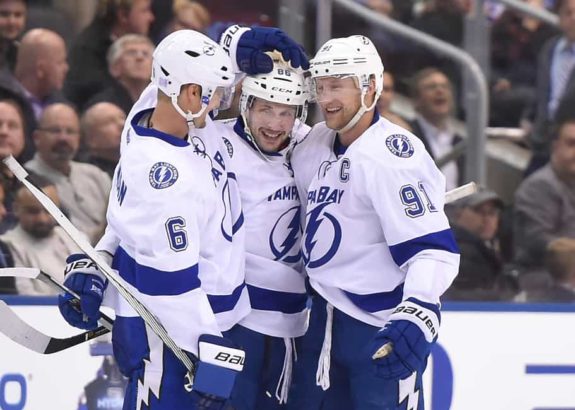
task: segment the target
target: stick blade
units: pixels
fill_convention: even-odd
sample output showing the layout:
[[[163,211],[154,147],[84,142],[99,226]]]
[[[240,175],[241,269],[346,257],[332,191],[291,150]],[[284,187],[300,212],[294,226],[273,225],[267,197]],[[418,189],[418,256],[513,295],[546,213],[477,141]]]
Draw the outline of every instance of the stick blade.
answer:
[[[29,349],[39,353],[44,353],[48,346],[51,337],[44,334],[31,326],[23,320],[15,313],[10,308],[3,300],[0,300],[0,332],[2,333],[15,342]]]
[[[40,276],[41,270],[37,268],[19,267],[13,268],[0,268],[0,277],[19,277],[24,278],[35,279]]]
[[[93,330],[85,332],[66,338],[58,338],[49,336],[41,332],[30,325],[20,318],[4,301],[0,300],[0,332],[18,344],[31,350],[41,354],[50,354],[55,353],[85,342],[111,332],[108,328],[101,326]]]

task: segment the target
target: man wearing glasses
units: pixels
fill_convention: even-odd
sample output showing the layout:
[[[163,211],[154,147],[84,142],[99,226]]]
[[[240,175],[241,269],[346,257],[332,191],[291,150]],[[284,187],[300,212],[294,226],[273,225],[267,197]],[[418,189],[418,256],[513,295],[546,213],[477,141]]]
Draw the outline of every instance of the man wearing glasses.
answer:
[[[40,118],[39,125],[33,136],[34,143],[37,151],[33,159],[25,164],[26,168],[48,179],[55,184],[63,207],[67,211],[72,222],[94,242],[105,223],[105,213],[108,196],[111,188],[111,180],[109,176],[94,165],[81,163],[72,160],[75,156],[78,150],[80,142],[80,128],[78,116],[74,109],[67,104],[59,103],[47,107]]]

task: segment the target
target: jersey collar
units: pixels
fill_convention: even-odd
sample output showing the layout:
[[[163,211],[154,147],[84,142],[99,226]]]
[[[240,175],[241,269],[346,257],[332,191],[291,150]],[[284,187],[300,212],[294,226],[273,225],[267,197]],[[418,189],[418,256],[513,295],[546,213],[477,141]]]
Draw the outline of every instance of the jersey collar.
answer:
[[[131,125],[135,132],[139,136],[146,137],[150,137],[157,138],[166,142],[174,146],[183,147],[190,145],[188,141],[160,131],[153,128],[149,128],[141,125],[139,125],[143,117],[147,115],[151,115],[153,108],[151,108],[139,112],[133,117],[131,121]]]

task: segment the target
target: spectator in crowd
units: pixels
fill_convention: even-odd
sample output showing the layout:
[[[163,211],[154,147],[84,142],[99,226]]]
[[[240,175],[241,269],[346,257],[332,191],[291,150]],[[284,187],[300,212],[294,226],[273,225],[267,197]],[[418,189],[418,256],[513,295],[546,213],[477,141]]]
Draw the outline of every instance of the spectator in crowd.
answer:
[[[208,9],[197,1],[187,0],[174,0],[172,9],[173,11],[173,19],[168,26],[167,34],[180,29],[189,29],[201,32],[205,34],[211,23],[211,18]]]
[[[121,133],[126,119],[126,115],[118,106],[105,102],[94,104],[83,115],[81,119],[81,129],[87,151],[85,161],[91,163],[107,173],[111,179],[120,156],[120,145]]]
[[[25,151],[25,141],[24,120],[20,105],[15,99],[0,99],[0,158],[10,155],[21,161],[23,160],[22,156]],[[0,234],[12,228],[16,225],[17,221],[13,211],[13,203],[18,184],[17,180],[7,167],[0,163],[0,178],[2,182],[3,193],[2,204],[2,208],[6,210],[6,214],[0,219]]]
[[[0,236],[0,240],[4,241],[8,246],[13,256],[15,266],[32,267],[40,268],[61,282],[64,280],[65,259],[69,254],[78,252],[78,248],[59,225],[58,227],[52,217],[30,192],[27,188],[21,185],[17,191],[14,206],[18,222],[15,228]],[[51,287],[39,281],[23,278],[16,278],[16,286],[19,294],[26,295],[38,295],[55,294]],[[51,182],[37,175],[31,174],[30,178],[58,207],[60,203],[56,188]]]
[[[526,298],[528,302],[575,302],[575,239],[571,238],[557,238],[550,242],[546,250],[546,268],[552,279],[552,284],[548,287],[538,288],[526,293]]]
[[[110,102],[118,106],[125,112],[129,112],[141,93],[150,81],[152,68],[152,55],[154,50],[154,46],[149,38],[143,35],[137,34],[126,34],[115,41],[110,48],[107,55],[108,67],[109,72],[112,78],[110,85],[106,88],[98,93],[86,104],[86,108],[98,102]]]
[[[519,126],[521,118],[525,113],[535,102],[535,87],[537,74],[537,56],[547,40],[556,34],[556,29],[538,19],[526,15],[508,8],[493,24],[491,35],[491,72],[492,82],[490,112],[490,122],[491,126],[514,127]],[[539,8],[544,8],[543,0],[523,0],[530,5]]]
[[[10,250],[7,244],[0,239],[0,268],[13,267],[14,263]],[[0,277],[0,294],[17,294],[14,277]],[[5,206],[4,207],[6,179],[0,174],[0,223],[7,214]]]
[[[32,109],[36,120],[40,117],[46,106],[54,102],[62,101],[63,97],[60,93],[68,68],[66,46],[63,38],[55,32],[44,29],[34,29],[27,32],[23,37],[19,47],[14,75],[16,81],[11,88],[24,97]],[[10,82],[10,78],[3,78],[3,83]]]
[[[499,250],[499,242],[497,236],[500,220],[501,212],[504,207],[503,202],[495,192],[482,188],[479,192],[462,199],[447,207],[448,213],[461,254],[459,273],[452,285],[444,295],[444,300],[500,300],[511,299],[517,289],[513,281],[504,275],[502,259]]]
[[[78,116],[73,108],[68,105],[60,103],[49,106],[45,111],[39,122],[39,127],[34,133],[34,140],[37,152],[33,159],[25,164],[28,169],[46,178],[56,185],[63,207],[68,213],[73,224],[93,240],[104,223],[107,201],[111,186],[110,177],[103,171],[93,165],[72,161],[78,151],[80,140],[80,129]]]
[[[575,0],[559,0],[557,4],[561,34],[550,39],[544,45],[539,54],[537,69],[537,83],[535,117],[535,121],[530,137],[533,154],[533,157],[525,174],[529,174],[545,164],[549,160],[550,140],[549,132],[556,118],[556,114],[563,100],[568,99],[575,94]]]
[[[454,98],[452,85],[446,74],[435,68],[426,68],[416,72],[411,85],[411,97],[417,115],[415,119],[409,123],[413,133],[422,140],[427,150],[436,161],[453,150],[455,145],[462,143],[462,138],[454,132],[451,126],[451,122],[454,109]],[[457,161],[453,160],[440,167],[446,178],[446,189],[450,190],[460,185],[463,181],[463,172],[464,168],[463,157],[460,156]]]
[[[67,76],[64,90],[66,97],[80,109],[84,109],[84,104],[100,91],[112,84],[112,78],[109,74],[106,57],[109,48],[115,40],[128,33],[147,35],[151,24],[154,19],[151,9],[151,0],[100,0],[97,14],[92,23],[78,35],[71,48],[69,58],[71,69]]]
[[[518,265],[523,268],[522,277],[523,287],[528,288],[545,285],[549,278],[544,271],[543,264],[545,252],[551,241],[560,237],[566,237],[575,239],[575,119],[570,119],[557,125],[551,146],[551,157],[550,162],[524,180],[515,193],[514,218],[515,257]]]
[[[424,10],[412,22],[413,27],[457,47],[463,46],[464,23],[465,17],[471,10],[474,2],[471,0],[433,0],[425,2]],[[462,83],[460,67],[450,59],[432,52],[425,48],[418,46],[411,59],[416,67],[425,67],[434,66],[440,68],[451,80],[452,84],[456,90],[455,95],[459,95],[459,91]]]
[[[26,23],[27,7],[27,0],[0,0],[0,70],[6,70],[13,72],[15,65],[18,46],[18,41],[24,29]]]
[[[377,108],[381,116],[398,125],[408,130],[412,130],[410,126],[405,119],[391,111],[391,105],[394,97],[395,87],[394,78],[392,74],[387,71],[385,71],[383,75],[383,87],[382,92],[378,100],[377,104]]]

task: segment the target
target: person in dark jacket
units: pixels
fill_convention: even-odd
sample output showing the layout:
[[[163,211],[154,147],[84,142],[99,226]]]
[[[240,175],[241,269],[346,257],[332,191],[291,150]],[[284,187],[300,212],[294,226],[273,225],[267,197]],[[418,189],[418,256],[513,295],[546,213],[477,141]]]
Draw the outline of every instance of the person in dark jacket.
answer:
[[[504,205],[502,201],[495,192],[482,188],[480,191],[453,204],[448,211],[453,225],[453,230],[461,254],[459,273],[449,290],[444,295],[444,300],[502,300],[511,299],[515,292],[515,284],[504,275],[502,259],[499,250],[497,236],[501,215]]]

